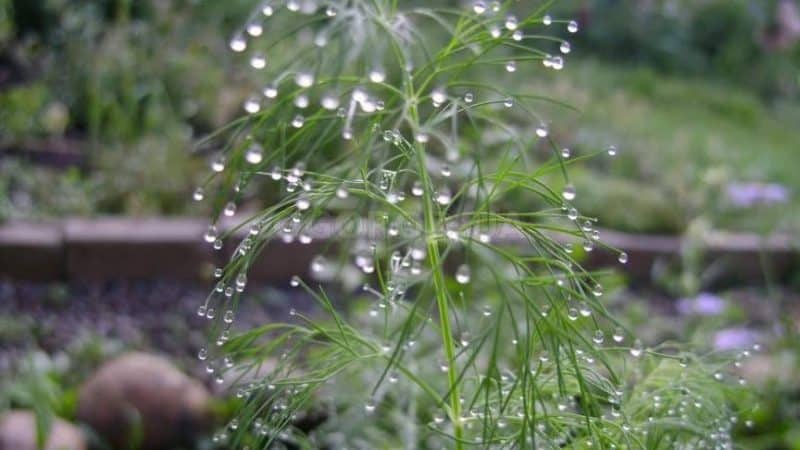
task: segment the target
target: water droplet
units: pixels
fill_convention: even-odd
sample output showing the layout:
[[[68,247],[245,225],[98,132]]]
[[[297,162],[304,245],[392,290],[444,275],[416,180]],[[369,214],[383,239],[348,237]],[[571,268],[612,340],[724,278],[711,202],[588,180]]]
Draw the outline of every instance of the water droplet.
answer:
[[[504,106],[507,108],[512,108],[514,105],[514,99],[509,97],[505,100],[504,101]]]
[[[560,48],[561,53],[566,54],[570,53],[571,49],[571,46],[569,42],[565,41],[564,40],[561,44],[559,50]]]
[[[614,145],[609,145],[607,148],[607,152],[609,156],[613,156],[612,157],[617,155],[618,151],[617,147]]]
[[[436,197],[436,201],[439,205],[445,206],[449,205],[452,199],[452,195],[448,187],[443,187],[437,192]]]
[[[502,34],[502,32],[499,27],[495,26],[492,26],[490,29],[490,34],[494,39],[499,38]]]
[[[266,66],[266,58],[262,53],[257,53],[251,56],[250,63],[251,67],[257,70],[263,70]]]
[[[192,196],[194,201],[202,201],[205,197],[205,192],[203,188],[199,187],[194,191]]]
[[[573,307],[570,307],[567,312],[567,316],[570,320],[574,321],[578,319],[579,315],[578,309]]]
[[[512,39],[517,42],[522,41],[522,40],[524,37],[524,33],[520,30],[516,30],[512,35]]]
[[[327,266],[327,261],[325,257],[321,255],[318,255],[313,258],[311,262],[311,271],[318,274],[324,272]]]
[[[460,284],[466,284],[470,282],[471,276],[471,271],[469,266],[465,264],[461,264],[458,268],[455,274],[456,281]]]
[[[245,155],[245,158],[248,163],[255,165],[260,164],[263,160],[263,150],[260,145],[254,144],[249,147]]]
[[[371,70],[368,75],[371,82],[376,83],[382,83],[384,82],[386,78],[386,74],[385,73],[382,69],[376,69],[378,68]]]
[[[264,5],[261,11],[262,13],[265,17],[269,17],[273,15],[274,11],[273,7],[270,5]]]
[[[575,33],[578,31],[579,27],[577,21],[573,20],[570,20],[567,26],[567,30],[571,33]]]
[[[596,330],[594,335],[593,337],[593,341],[594,343],[599,345],[603,343],[605,339],[605,334],[602,330],[598,329],[599,330]]]
[[[479,242],[483,243],[484,244],[489,244],[491,241],[491,236],[487,233],[479,233],[478,238]]]
[[[429,136],[427,133],[421,132],[417,132],[415,135],[415,140],[419,143],[423,144],[428,142],[429,140]]]
[[[304,95],[298,95],[294,100],[294,104],[297,108],[302,109],[304,109],[308,107],[310,102],[308,96]]]
[[[376,408],[376,404],[374,400],[371,399],[366,402],[365,403],[364,408],[367,413],[370,414],[374,412]]]
[[[213,243],[217,239],[218,235],[218,230],[216,226],[214,225],[210,225],[207,230],[204,236],[204,240],[209,243]]]
[[[329,17],[336,17],[337,13],[337,11],[334,6],[328,6],[326,9],[326,16]]]
[[[517,68],[517,65],[515,61],[510,61],[506,63],[505,68],[507,72],[512,73],[516,72]]]
[[[228,324],[232,323],[234,320],[234,311],[230,310],[227,310],[224,315],[223,317],[223,321]]]
[[[628,254],[624,252],[620,252],[618,256],[618,261],[622,264],[626,264],[628,261]]]
[[[433,103],[434,107],[438,107],[442,105],[447,99],[446,93],[443,89],[437,88],[432,91],[431,95],[431,99]]]
[[[198,359],[202,361],[206,360],[208,357],[208,352],[206,348],[201,348],[198,353]]]
[[[713,376],[715,380],[720,381],[721,381],[724,379],[724,375],[723,373],[718,371],[719,372],[715,372]]]
[[[294,12],[298,12],[300,9],[300,2],[297,0],[288,0],[286,6],[288,10]]]
[[[212,171],[219,173],[225,170],[225,161],[224,157],[220,157],[211,162],[211,167]]]
[[[481,15],[485,13],[487,8],[486,9],[486,4],[484,1],[478,0],[473,3],[473,10],[476,14]]]
[[[304,88],[308,88],[313,85],[315,80],[314,75],[308,72],[298,72],[295,76],[295,82],[299,87]]]
[[[542,21],[543,25],[548,26],[552,24],[552,17],[549,15],[545,15],[544,17],[543,15]]]
[[[568,148],[563,148],[561,152],[561,154],[562,158],[567,159],[571,157],[571,150]]]
[[[465,103],[469,104],[473,102],[474,100],[474,95],[472,92],[468,92],[466,93],[465,93],[463,98]]]
[[[482,313],[484,317],[490,317],[492,313],[492,310],[490,306],[487,305],[483,307],[483,309]]]
[[[563,198],[568,201],[573,201],[576,197],[576,191],[574,185],[570,184],[567,184],[563,189],[562,194]]]
[[[262,92],[265,97],[272,99],[276,98],[278,94],[278,90],[276,86],[272,85],[269,85],[264,88]]]
[[[542,123],[537,127],[535,131],[537,136],[541,138],[544,138],[548,136],[549,132],[547,125]]]
[[[223,211],[223,214],[228,217],[232,217],[235,214],[236,210],[236,204],[233,202],[228,202],[225,207]]]
[[[506,18],[505,22],[505,26],[509,31],[513,31],[517,29],[518,27],[518,20],[515,16],[511,15],[510,15]]]
[[[295,128],[300,128],[304,125],[305,119],[302,115],[298,115],[292,120],[291,125]]]
[[[420,197],[423,196],[424,192],[423,185],[420,181],[415,181],[413,185],[412,186],[411,191],[412,195],[416,197]]]
[[[261,109],[261,107],[259,99],[255,97],[250,97],[244,102],[243,107],[246,112],[250,114],[254,114],[258,113]]]
[[[204,305],[202,305],[198,307],[197,311],[197,315],[201,317],[203,317],[205,316],[207,307]]]
[[[243,36],[236,36],[230,41],[229,46],[231,50],[235,52],[240,53],[245,51],[247,47],[247,42]]]
[[[237,292],[243,292],[247,284],[247,277],[246,273],[239,273],[236,278],[235,283]]]
[[[639,357],[643,354],[644,348],[642,342],[638,339],[636,339],[633,344],[633,345],[629,350],[630,354],[635,357]]]
[[[585,302],[581,302],[579,306],[579,313],[584,317],[589,317],[592,313],[591,309],[587,303]]]
[[[444,166],[441,168],[441,172],[440,172],[443,177],[450,177],[452,173],[452,172],[449,166]]]

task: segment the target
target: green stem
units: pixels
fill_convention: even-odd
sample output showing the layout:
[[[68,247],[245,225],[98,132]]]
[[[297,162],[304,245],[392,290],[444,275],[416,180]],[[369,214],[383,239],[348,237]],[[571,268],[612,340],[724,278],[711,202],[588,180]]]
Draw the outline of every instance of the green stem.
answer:
[[[425,230],[428,259],[430,264],[439,317],[441,338],[448,365],[448,387],[450,403],[450,414],[454,429],[456,450],[463,450],[463,428],[461,422],[461,409],[456,360],[456,351],[449,316],[449,303],[438,242],[439,227],[436,218],[431,189],[426,189],[423,197]],[[424,149],[418,143],[416,152],[421,175],[426,186],[431,186],[426,167]]]

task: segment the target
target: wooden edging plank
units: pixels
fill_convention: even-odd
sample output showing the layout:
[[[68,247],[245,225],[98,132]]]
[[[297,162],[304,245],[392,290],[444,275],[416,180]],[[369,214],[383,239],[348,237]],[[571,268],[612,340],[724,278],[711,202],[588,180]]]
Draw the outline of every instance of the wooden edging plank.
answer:
[[[201,239],[207,228],[207,221],[195,218],[145,219],[121,218],[101,218],[97,219],[68,219],[57,222],[38,224],[11,222],[0,226],[0,278],[42,281],[83,281],[121,278],[142,279],[154,278],[196,280],[207,280],[212,267],[222,265],[234,249],[232,243],[222,252],[216,252]],[[765,239],[756,235],[717,232],[705,236],[700,245],[708,258],[732,276],[741,279],[763,276],[764,263],[768,261],[772,276],[779,278],[798,268],[800,253],[797,242],[785,236],[773,236]],[[626,252],[629,256],[628,264],[621,266],[616,263],[617,253],[599,247],[589,255],[588,264],[591,268],[615,264],[635,280],[649,280],[658,260],[677,261],[688,244],[682,237],[627,234],[608,230],[600,230],[603,244]],[[272,281],[285,280],[295,274],[306,274],[311,257],[337,236],[337,223],[323,221],[308,231],[314,238],[314,244],[284,243],[277,240],[268,244],[250,274],[251,279]],[[499,229],[494,232],[497,243],[518,244],[524,241],[514,229]]]

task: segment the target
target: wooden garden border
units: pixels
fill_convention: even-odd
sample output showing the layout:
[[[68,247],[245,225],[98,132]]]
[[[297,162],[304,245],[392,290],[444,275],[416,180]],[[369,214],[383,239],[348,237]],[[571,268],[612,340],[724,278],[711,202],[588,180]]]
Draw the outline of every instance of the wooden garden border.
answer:
[[[224,263],[226,252],[217,252],[201,240],[207,226],[207,220],[191,218],[99,218],[95,219],[70,219],[47,223],[11,222],[0,226],[0,279],[44,281],[94,281],[112,279],[151,279],[208,280],[213,267]],[[765,266],[773,280],[787,279],[800,271],[800,245],[786,236],[760,237],[756,235],[715,232],[706,236],[701,241],[707,264],[713,264],[731,281],[759,282],[763,280]],[[629,262],[625,266],[617,263],[617,253],[600,247],[590,253],[585,265],[595,268],[611,265],[624,272],[634,281],[647,282],[662,267],[679,261],[688,241],[681,237],[631,234],[601,229],[602,243],[628,252]],[[315,238],[312,245],[272,243],[263,251],[251,274],[251,279],[266,281],[283,281],[295,274],[306,274],[312,256],[335,235],[335,224],[324,222],[310,231]],[[510,243],[521,242],[512,230],[496,230],[496,240]]]

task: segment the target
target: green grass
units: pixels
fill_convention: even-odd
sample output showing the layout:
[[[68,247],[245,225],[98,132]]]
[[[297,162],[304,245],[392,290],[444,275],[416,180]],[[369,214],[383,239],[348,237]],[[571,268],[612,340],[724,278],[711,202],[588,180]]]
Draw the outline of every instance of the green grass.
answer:
[[[598,215],[606,225],[638,231],[679,231],[698,218],[709,220],[715,227],[740,230],[768,231],[778,229],[797,229],[800,205],[794,196],[790,204],[774,208],[760,208],[756,211],[739,211],[726,205],[722,197],[725,185],[731,182],[775,182],[785,185],[793,194],[798,191],[797,164],[797,144],[800,140],[800,130],[795,126],[800,116],[800,105],[792,104],[769,106],[763,104],[756,95],[738,88],[704,80],[666,77],[645,69],[615,66],[594,61],[579,62],[575,57],[558,76],[532,80],[536,88],[577,107],[581,114],[555,109],[552,114],[553,122],[580,155],[597,150],[597,142],[617,143],[621,153],[613,163],[604,158],[581,177],[576,173],[576,184],[595,184],[578,203],[588,213]]]

